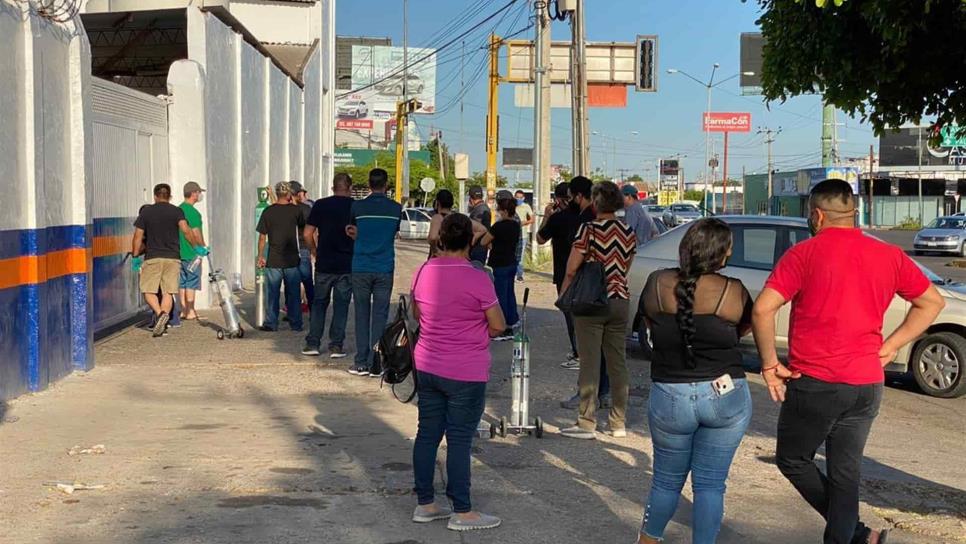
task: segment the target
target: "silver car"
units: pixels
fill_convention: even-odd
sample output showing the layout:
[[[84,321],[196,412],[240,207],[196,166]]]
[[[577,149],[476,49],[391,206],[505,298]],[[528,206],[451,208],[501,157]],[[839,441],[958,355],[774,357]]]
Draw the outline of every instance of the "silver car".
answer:
[[[914,250],[916,255],[921,255],[926,252],[933,252],[950,253],[966,257],[966,216],[957,215],[936,218],[916,234],[914,242]]]
[[[920,265],[921,269],[933,282],[946,301],[946,307],[923,337],[899,351],[895,360],[885,368],[887,372],[910,372],[922,390],[932,396],[950,398],[966,395],[966,285],[946,281]],[[731,259],[721,273],[741,280],[754,298],[759,294],[775,263],[789,247],[810,237],[805,219],[762,216],[717,216],[730,225],[734,239]],[[658,269],[673,268],[678,265],[678,247],[689,225],[672,230],[640,247],[630,272],[629,287],[633,297],[639,297],[648,275]],[[905,300],[896,297],[886,311],[882,333],[887,336],[900,325],[909,307]],[[776,340],[779,348],[787,349],[790,305],[785,304],[777,316]],[[643,322],[638,332],[642,347],[649,357],[650,351],[646,327]],[[753,345],[753,337],[747,336],[741,341]],[[640,312],[639,307],[633,307],[634,314]]]
[[[669,206],[664,212],[662,219],[669,228],[688,223],[701,218],[703,215],[700,209],[696,206],[692,204],[682,203],[676,203]]]

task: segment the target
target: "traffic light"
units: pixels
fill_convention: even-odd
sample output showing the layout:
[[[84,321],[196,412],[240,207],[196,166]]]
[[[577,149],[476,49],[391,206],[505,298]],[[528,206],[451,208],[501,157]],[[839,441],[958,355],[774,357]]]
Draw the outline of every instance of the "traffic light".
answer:
[[[656,75],[657,73],[657,44],[658,40],[657,36],[651,35],[639,35],[636,40],[635,77],[635,83],[636,91],[641,92],[657,92],[657,87]]]

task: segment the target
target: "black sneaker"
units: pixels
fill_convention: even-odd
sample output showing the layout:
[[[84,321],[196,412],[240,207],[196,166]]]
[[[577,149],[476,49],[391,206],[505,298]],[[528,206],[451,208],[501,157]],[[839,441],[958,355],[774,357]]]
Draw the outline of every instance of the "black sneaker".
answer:
[[[319,347],[315,347],[307,345],[302,348],[301,353],[308,356],[320,356],[320,351]]]
[[[368,375],[370,377],[377,378],[381,378],[383,375],[385,371],[383,369],[374,367],[369,370]]]
[[[355,375],[361,376],[365,376],[369,374],[369,367],[362,365],[354,365],[348,369],[348,373]]]
[[[329,349],[329,357],[332,359],[341,359],[346,357],[347,355],[345,351],[342,346],[331,346]]]
[[[257,328],[259,330],[263,332],[277,332],[277,330],[273,328],[266,326],[267,325],[263,325]]]

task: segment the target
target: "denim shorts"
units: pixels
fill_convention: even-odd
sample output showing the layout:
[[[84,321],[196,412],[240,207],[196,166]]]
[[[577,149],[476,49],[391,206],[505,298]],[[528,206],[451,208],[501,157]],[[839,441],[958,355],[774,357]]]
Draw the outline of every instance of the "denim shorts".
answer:
[[[178,287],[180,289],[201,290],[201,266],[196,267],[194,271],[188,270],[193,260],[181,260],[180,265],[180,273]]]

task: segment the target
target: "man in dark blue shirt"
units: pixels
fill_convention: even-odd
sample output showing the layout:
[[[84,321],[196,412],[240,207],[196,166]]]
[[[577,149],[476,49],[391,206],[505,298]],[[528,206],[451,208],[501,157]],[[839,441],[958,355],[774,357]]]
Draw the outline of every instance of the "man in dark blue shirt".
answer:
[[[352,293],[351,276],[353,253],[353,240],[346,234],[346,227],[350,225],[353,200],[351,196],[351,177],[344,173],[338,173],[333,177],[332,196],[316,201],[313,205],[303,235],[310,252],[315,254],[316,260],[314,297],[312,301],[310,324],[305,346],[302,350],[303,355],[318,356],[325,325],[326,315],[330,300],[334,301],[332,319],[329,330],[329,354],[332,359],[344,358],[346,354],[343,344],[345,337],[349,305]]]
[[[351,374],[381,377],[383,369],[373,365],[372,345],[382,336],[387,322],[393,283],[395,254],[394,245],[399,228],[402,211],[401,205],[387,197],[388,175],[384,169],[376,168],[369,172],[369,185],[371,193],[366,199],[353,202],[350,217],[350,224],[346,229],[347,234],[355,240],[352,261],[352,292],[355,302],[355,330],[357,349],[354,366],[349,369]]]

